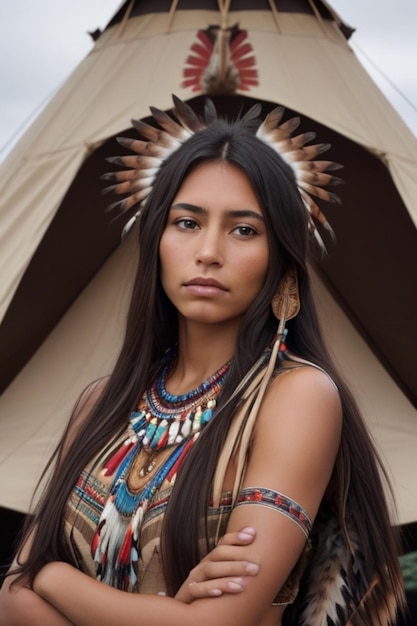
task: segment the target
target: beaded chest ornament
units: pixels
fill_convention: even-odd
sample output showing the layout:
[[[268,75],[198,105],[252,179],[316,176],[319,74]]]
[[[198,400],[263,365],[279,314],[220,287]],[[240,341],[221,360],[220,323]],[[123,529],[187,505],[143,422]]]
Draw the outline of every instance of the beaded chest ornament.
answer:
[[[173,484],[179,467],[201,431],[211,420],[222,384],[229,367],[227,363],[198,387],[187,394],[173,395],[166,390],[165,383],[176,357],[176,349],[172,349],[165,356],[158,376],[150,388],[144,395],[138,409],[132,413],[129,419],[128,436],[119,449],[108,460],[101,471],[104,477],[113,476],[111,489],[91,545],[92,555],[97,565],[97,578],[117,588],[125,590],[135,588],[138,580],[139,555],[137,546],[144,517],[150,502],[164,481]]]

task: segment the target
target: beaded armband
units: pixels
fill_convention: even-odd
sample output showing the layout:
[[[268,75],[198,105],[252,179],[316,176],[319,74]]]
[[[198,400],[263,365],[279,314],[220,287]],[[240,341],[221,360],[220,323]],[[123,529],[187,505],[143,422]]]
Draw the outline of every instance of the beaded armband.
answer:
[[[283,514],[296,523],[308,539],[312,526],[312,520],[304,508],[296,502],[287,496],[279,492],[269,489],[257,487],[243,488],[238,494],[235,506],[251,504],[256,504],[266,506],[274,509]]]

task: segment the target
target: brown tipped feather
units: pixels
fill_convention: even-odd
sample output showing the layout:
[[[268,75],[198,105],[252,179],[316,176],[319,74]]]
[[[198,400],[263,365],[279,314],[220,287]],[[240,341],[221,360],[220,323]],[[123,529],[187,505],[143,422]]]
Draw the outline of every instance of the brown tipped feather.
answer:
[[[326,521],[324,517],[319,515],[315,522],[313,533],[316,546],[305,575],[306,591],[303,601],[304,605],[301,616],[297,621],[298,626],[370,626],[393,626],[396,622],[397,603],[393,592],[387,596],[381,584],[367,574],[363,557],[359,548],[360,543],[354,530],[347,525],[346,529],[349,537],[349,546],[346,540],[336,517],[331,517]],[[398,593],[401,598],[402,592],[400,587]]]
[[[344,166],[336,162],[320,160],[321,161],[300,161],[295,164],[298,170],[305,170],[303,169],[315,171],[324,172],[336,171],[342,169]]]
[[[172,98],[173,98],[175,114],[181,123],[184,128],[188,129],[192,134],[206,127],[206,124],[203,123],[196,114],[191,107],[179,99],[177,96],[173,95]]]
[[[140,135],[150,141],[160,141],[162,133],[159,129],[146,123],[141,120],[132,119],[131,122],[133,127],[137,130]],[[133,141],[132,139],[126,138],[124,142]]]
[[[191,136],[193,134],[186,128],[185,128],[176,122],[165,112],[155,108],[151,107],[152,114],[157,123],[174,139],[181,143]]]
[[[260,135],[260,133],[267,135],[270,132],[276,129],[277,126],[281,120],[285,111],[285,107],[280,106],[273,109],[266,117],[264,121],[260,127],[257,134]]]
[[[247,127],[251,125],[254,121],[259,121],[259,119],[261,112],[262,108],[260,103],[257,103],[251,107],[245,114],[241,119],[241,122],[243,126]]]

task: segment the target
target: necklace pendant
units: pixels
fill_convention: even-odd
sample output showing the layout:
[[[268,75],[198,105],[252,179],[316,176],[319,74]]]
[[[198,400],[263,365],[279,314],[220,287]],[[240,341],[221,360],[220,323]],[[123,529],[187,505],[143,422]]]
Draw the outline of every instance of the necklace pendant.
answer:
[[[134,429],[137,424],[142,421],[145,416],[145,412],[146,411],[142,410],[140,411],[136,411],[131,414],[130,419],[130,423],[133,429]]]
[[[171,423],[171,424],[168,431],[168,445],[171,445],[175,443],[177,435],[178,435],[180,427],[180,421],[176,420]]]
[[[161,443],[167,439],[168,431],[168,421],[164,418],[159,424],[153,436],[150,446],[153,449],[157,448],[158,449],[160,448],[165,444]]]
[[[146,429],[144,428],[142,428],[138,433],[136,438],[142,442],[143,439],[146,433]]]
[[[199,431],[200,430],[202,414],[202,410],[200,406],[198,406],[194,415],[194,418],[192,424],[192,432],[195,433]]]
[[[186,438],[190,433],[192,429],[194,412],[190,411],[187,415],[182,425],[180,430],[180,434],[182,437],[182,439]]]
[[[210,421],[213,414],[213,411],[216,405],[216,401],[214,399],[210,399],[207,404],[207,408],[204,411],[201,418],[201,423],[203,426],[207,424]]]
[[[167,428],[161,437],[157,445],[157,450],[159,450],[167,446],[168,442],[168,430]]]
[[[143,440],[143,446],[145,447],[149,447],[154,435],[157,428],[158,422],[157,418],[151,418],[148,427],[146,428],[146,432],[144,437]]]
[[[202,425],[206,425],[210,420],[213,412],[212,409],[206,409],[203,413],[202,415],[201,422]]]

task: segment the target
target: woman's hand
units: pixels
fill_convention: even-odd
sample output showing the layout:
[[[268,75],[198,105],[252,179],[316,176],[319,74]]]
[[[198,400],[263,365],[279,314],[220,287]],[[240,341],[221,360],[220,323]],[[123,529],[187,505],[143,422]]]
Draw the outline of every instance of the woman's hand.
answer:
[[[256,576],[259,571],[259,566],[254,557],[251,561],[247,560],[247,550],[244,561],[241,547],[250,545],[255,538],[256,532],[252,527],[246,527],[240,531],[226,534],[215,548],[194,568],[190,571],[189,575],[175,596],[176,599],[188,604],[199,598],[204,598],[218,596],[225,594],[236,594],[241,592],[245,587],[247,576]]]

